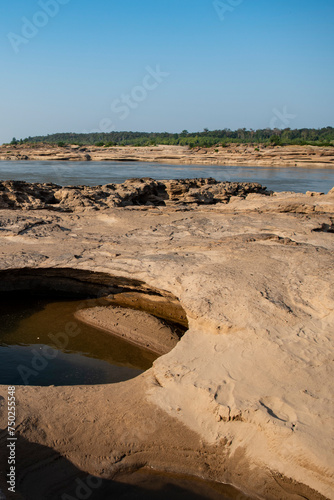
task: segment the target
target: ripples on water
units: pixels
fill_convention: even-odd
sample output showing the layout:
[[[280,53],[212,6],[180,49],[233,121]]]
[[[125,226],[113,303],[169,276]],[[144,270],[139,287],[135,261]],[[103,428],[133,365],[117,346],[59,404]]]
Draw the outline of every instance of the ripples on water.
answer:
[[[68,161],[64,162],[46,161],[0,161],[0,180],[24,180],[28,182],[51,182],[62,185],[87,185],[92,186],[113,183],[121,183],[130,178],[150,177],[156,179],[163,179],[212,177],[219,181],[257,182],[274,191],[293,191],[297,192],[318,191],[327,193],[334,185],[334,169],[315,168],[261,167],[248,166],[190,165],[181,165],[144,162],[86,162]]]

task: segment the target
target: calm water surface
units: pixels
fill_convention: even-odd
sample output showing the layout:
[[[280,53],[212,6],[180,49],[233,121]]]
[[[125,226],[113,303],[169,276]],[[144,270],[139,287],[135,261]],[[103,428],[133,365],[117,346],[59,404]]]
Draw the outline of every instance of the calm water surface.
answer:
[[[110,183],[121,183],[130,178],[139,177],[149,177],[159,180],[163,179],[212,177],[219,181],[258,182],[270,189],[276,191],[293,191],[297,192],[318,191],[327,193],[334,185],[334,169],[312,168],[262,167],[218,166],[220,165],[207,166],[166,164],[143,162],[83,162],[27,161],[0,161],[0,180],[24,180],[28,182],[51,182],[62,185],[102,185]]]
[[[53,301],[34,297],[14,298],[0,297],[0,384],[11,385],[70,385],[112,383],[127,380],[135,377],[151,366],[156,356],[107,333],[84,324],[77,320],[74,315],[77,310],[98,305],[96,300],[78,301]]]

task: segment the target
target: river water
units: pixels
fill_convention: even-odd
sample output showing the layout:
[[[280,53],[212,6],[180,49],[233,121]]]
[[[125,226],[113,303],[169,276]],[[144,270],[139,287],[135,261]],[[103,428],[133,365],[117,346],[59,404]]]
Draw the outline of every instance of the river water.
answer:
[[[181,165],[144,162],[113,162],[109,161],[95,162],[86,162],[68,161],[64,162],[48,161],[0,161],[0,180],[23,180],[29,182],[51,182],[61,185],[87,185],[92,186],[113,183],[121,183],[130,178],[150,177],[157,180],[208,177],[212,177],[219,181],[257,182],[274,191],[290,191],[299,192],[314,191],[327,193],[334,185],[334,169],[326,168],[272,167],[202,165]]]

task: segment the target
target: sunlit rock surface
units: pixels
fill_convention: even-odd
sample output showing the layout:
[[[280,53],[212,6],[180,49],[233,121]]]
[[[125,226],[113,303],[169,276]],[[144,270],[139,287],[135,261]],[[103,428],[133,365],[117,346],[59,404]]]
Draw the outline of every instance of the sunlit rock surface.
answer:
[[[266,499],[333,498],[333,345],[334,301],[333,275],[334,263],[334,195],[282,193],[269,195],[257,188],[212,204],[193,202],[200,191],[215,198],[219,184],[207,182],[196,187],[195,194],[182,187],[171,196],[172,184],[164,187],[165,204],[144,203],[96,210],[100,202],[93,199],[91,209],[80,210],[76,203],[74,211],[54,211],[49,200],[28,193],[22,184],[22,199],[14,200],[13,211],[4,206],[0,213],[0,269],[9,271],[21,268],[87,270],[133,280],[177,297],[187,314],[189,330],[169,353],[156,360],[153,367],[138,378],[124,383],[93,387],[17,387],[18,431],[21,443],[21,459],[26,460],[34,444],[39,473],[50,473],[50,462],[44,457],[63,456],[81,470],[107,478],[122,470],[147,465],[165,470],[191,473],[210,479],[231,483],[251,496]],[[0,419],[2,448],[7,435],[6,407],[2,406]],[[47,208],[26,211],[37,197]],[[1,287],[6,288],[5,275],[0,273]],[[1,385],[0,396],[6,398],[7,388]],[[33,187],[32,193],[41,193],[42,187]],[[143,293],[144,287],[138,285],[136,293]],[[143,180],[145,186],[153,181]]]

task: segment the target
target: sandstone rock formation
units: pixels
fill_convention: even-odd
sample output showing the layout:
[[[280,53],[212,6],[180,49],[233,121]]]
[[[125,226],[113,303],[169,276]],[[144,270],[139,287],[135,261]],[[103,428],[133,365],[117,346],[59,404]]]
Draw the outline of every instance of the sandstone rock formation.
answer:
[[[81,321],[120,337],[129,342],[139,346],[158,355],[166,354],[175,347],[179,339],[176,329],[164,323],[155,317],[143,311],[135,311],[123,308],[107,307],[94,307],[78,311],[75,316]]]
[[[14,277],[22,290],[37,284],[30,276],[34,271],[47,280],[59,271],[81,290],[79,271],[87,273],[91,294],[99,288],[111,303],[143,307],[145,295],[155,289],[159,313],[165,315],[163,297],[177,297],[186,312],[189,328],[173,350],[156,360],[152,368],[136,379],[119,384],[90,387],[17,387],[18,427],[21,459],[28,467],[21,479],[21,491],[25,492],[36,478],[54,477],[55,481],[46,492],[61,495],[78,470],[109,480],[121,473],[148,465],[158,469],[194,474],[205,478],[232,484],[252,497],[267,500],[334,499],[333,420],[333,352],[334,296],[333,289],[334,251],[334,199],[332,191],[328,194],[264,193],[257,187],[255,192],[231,197],[228,203],[203,204],[201,200],[216,200],[221,193],[219,183],[203,182],[193,188],[190,183],[162,183],[164,203],[145,204],[159,185],[146,180],[141,183],[149,192],[136,191],[131,182],[123,185],[120,203],[134,203],[100,210],[53,211],[49,196],[57,192],[57,187],[34,186],[13,195],[12,209],[3,207],[0,213],[0,290],[14,289]],[[113,190],[101,201],[103,188],[89,190],[91,207],[103,205]],[[0,409],[0,451],[6,441],[6,413],[4,406]],[[37,200],[44,207],[33,212],[18,210],[19,206],[28,207]],[[104,276],[112,277],[116,291],[109,291]],[[0,386],[0,406],[7,396],[7,386]],[[145,307],[152,312],[155,306],[152,298]],[[76,202],[68,201],[67,208],[73,209]],[[79,188],[79,200],[86,190]],[[0,477],[0,489],[6,487]],[[20,281],[20,268],[25,275]]]
[[[106,147],[88,146],[84,147],[76,146],[59,147],[55,145],[37,144],[32,146],[22,145],[6,145],[0,146],[0,160],[31,160],[70,161],[141,161],[184,164],[231,165],[278,166],[319,167],[334,168],[334,150],[330,147],[304,146],[261,146],[257,148],[247,144],[231,144],[227,147],[197,148],[191,149],[186,146],[169,146],[161,145],[153,147],[142,147],[126,146]]]
[[[221,203],[228,203],[232,197],[238,197],[245,198],[249,193],[271,194],[258,183],[217,182],[213,179],[190,179],[158,181],[146,177],[146,179],[130,179],[121,184],[110,184],[96,187],[80,186],[72,186],[62,187],[51,183],[39,184],[32,184],[21,181],[0,181],[0,208],[33,210],[46,208],[47,209],[65,211],[82,210],[83,208],[104,209],[114,207],[138,206],[142,205],[151,206],[164,206],[170,204],[203,204],[207,205]]]

